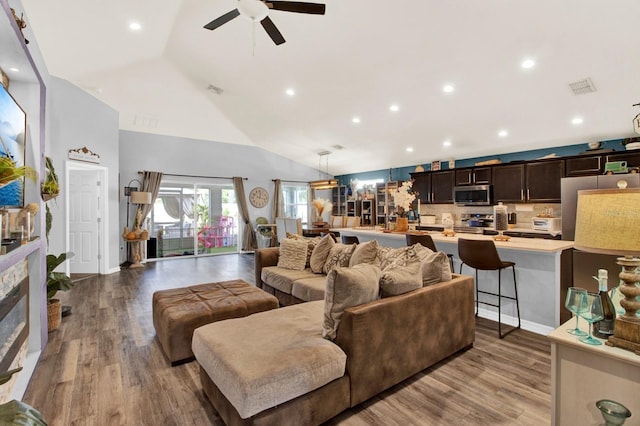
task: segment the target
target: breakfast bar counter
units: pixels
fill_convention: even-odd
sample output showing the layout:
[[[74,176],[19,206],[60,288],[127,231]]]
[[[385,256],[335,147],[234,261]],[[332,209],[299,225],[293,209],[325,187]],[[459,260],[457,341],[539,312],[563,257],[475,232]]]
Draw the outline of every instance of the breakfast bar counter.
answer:
[[[571,277],[573,241],[513,237],[508,241],[495,241],[496,247],[502,260],[515,262],[520,306],[521,328],[544,335],[548,334],[566,320],[565,316],[564,299],[567,287],[571,286]],[[356,235],[361,242],[377,239],[380,245],[388,247],[406,247],[405,233],[393,232],[389,233],[369,228],[340,228],[340,235]],[[445,237],[440,232],[410,231],[417,234],[427,233],[431,236],[439,250],[453,255],[455,272],[459,271],[460,265],[457,244],[459,238],[493,240],[493,236],[459,233],[452,237]],[[497,271],[477,271],[481,288],[497,292]],[[503,299],[503,323],[517,325],[515,303]],[[497,308],[480,304],[479,316],[497,321]],[[512,295],[511,274],[503,272],[503,294]],[[462,274],[474,275],[474,270],[464,265]]]

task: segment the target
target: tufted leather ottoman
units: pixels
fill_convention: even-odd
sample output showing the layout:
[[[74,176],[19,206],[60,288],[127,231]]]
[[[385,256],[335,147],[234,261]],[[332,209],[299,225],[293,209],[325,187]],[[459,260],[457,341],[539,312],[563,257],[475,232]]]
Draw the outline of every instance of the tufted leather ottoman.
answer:
[[[192,360],[194,356],[191,347],[193,333],[196,328],[214,322],[232,318],[244,317],[254,313],[273,309],[279,307],[277,298],[242,280],[232,280],[223,282],[203,284],[181,288],[160,291],[154,292],[152,301],[153,321],[156,334],[167,357],[173,365]]]

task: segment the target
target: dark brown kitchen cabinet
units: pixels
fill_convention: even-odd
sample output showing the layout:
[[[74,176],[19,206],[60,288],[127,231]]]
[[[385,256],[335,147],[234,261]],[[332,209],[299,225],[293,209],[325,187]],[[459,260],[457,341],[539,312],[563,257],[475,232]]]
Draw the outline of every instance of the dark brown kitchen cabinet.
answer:
[[[565,160],[565,176],[569,177],[595,175],[602,174],[604,165],[603,158],[599,155],[591,155],[587,156],[574,158],[569,158]]]
[[[564,175],[564,160],[557,160],[553,161],[545,161],[529,163],[525,165],[526,175],[526,202],[535,203],[535,202],[544,203],[557,203],[561,202],[561,180]]]
[[[640,152],[627,152],[625,153],[620,153],[606,156],[606,161],[609,162],[622,161],[626,161],[628,169],[632,169],[640,167]]]
[[[446,171],[431,172],[431,204],[440,204],[453,203],[453,190],[455,179],[455,170],[450,170]]]
[[[492,172],[492,182],[493,186],[494,202],[513,203],[521,203],[525,201],[524,195],[525,179],[525,164],[519,164],[511,165],[506,165],[494,166]]]
[[[492,176],[492,171],[490,167],[483,167],[479,168],[472,168],[456,169],[455,174],[455,186],[490,184]]]
[[[412,190],[418,194],[416,198],[420,200],[420,202],[426,204],[431,202],[431,173],[427,172],[420,173],[411,173],[410,175],[414,181],[412,186]]]

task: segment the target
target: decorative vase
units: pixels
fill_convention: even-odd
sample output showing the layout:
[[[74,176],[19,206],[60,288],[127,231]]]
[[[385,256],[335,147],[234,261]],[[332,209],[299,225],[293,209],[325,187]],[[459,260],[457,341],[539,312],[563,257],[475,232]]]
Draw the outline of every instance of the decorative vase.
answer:
[[[399,217],[397,218],[396,219],[396,226],[395,231],[398,232],[404,232],[408,231],[408,218],[406,217]]]
[[[50,332],[58,328],[61,322],[61,315],[62,311],[61,302],[59,299],[50,299],[47,304],[47,317],[48,331]]]
[[[148,240],[149,238],[149,231],[145,229],[144,231],[143,229],[140,235],[140,239],[144,240]]]
[[[129,232],[128,227],[125,226],[123,232],[122,236],[123,236],[124,239],[127,239],[128,237]]]

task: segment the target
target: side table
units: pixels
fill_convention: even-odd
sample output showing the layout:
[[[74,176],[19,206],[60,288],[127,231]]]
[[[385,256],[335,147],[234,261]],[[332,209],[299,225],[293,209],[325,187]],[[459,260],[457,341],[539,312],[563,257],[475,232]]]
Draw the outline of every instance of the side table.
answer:
[[[630,351],[605,345],[593,346],[578,341],[578,337],[569,334],[566,330],[575,326],[575,317],[551,332],[548,337],[551,341],[551,384],[552,388],[551,399],[551,425],[580,425],[603,424],[603,418],[595,403],[602,399],[609,399],[621,403],[631,411],[632,415],[626,424],[637,424],[640,412],[640,357]],[[586,323],[582,318],[579,323],[583,331],[587,331]]]
[[[140,262],[141,260],[140,247],[140,243],[148,240],[144,239],[132,239],[134,240],[127,239],[126,242],[132,245],[131,248],[133,255],[133,263],[129,264],[129,268],[141,268],[145,266]]]

